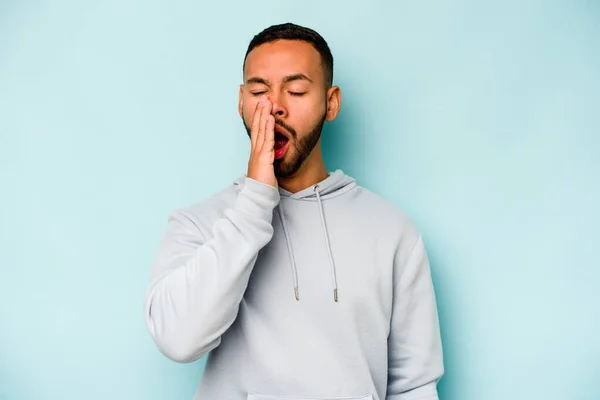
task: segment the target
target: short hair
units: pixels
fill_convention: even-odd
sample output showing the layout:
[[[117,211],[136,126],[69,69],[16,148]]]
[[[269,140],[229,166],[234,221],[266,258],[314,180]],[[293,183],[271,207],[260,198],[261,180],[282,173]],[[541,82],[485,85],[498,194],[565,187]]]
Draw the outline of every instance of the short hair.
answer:
[[[327,43],[321,35],[314,30],[291,23],[283,23],[285,24],[273,25],[265,29],[253,37],[249,45],[244,60],[243,67],[244,69],[248,54],[255,48],[263,44],[274,42],[280,40],[296,40],[308,42],[318,51],[321,57],[325,80],[329,87],[333,84],[333,56]]]

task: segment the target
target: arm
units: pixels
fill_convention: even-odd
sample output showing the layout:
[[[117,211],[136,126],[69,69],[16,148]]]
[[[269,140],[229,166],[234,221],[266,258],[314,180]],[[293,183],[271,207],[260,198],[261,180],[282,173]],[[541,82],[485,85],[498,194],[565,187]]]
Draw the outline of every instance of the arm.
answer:
[[[394,286],[394,298],[390,334],[388,340],[388,383],[386,400],[438,400],[437,389],[437,383],[444,373],[442,348],[435,295],[431,277],[430,267],[422,239],[420,235],[411,255],[403,270],[399,270],[401,274],[399,279]]]
[[[144,296],[144,308],[147,327],[157,346],[164,355],[177,362],[191,362],[197,360],[220,344],[221,336],[234,322],[259,250],[271,240],[273,234],[272,213],[279,201],[279,192],[273,187],[246,177],[246,182],[233,207],[226,210],[223,217],[214,224],[212,238],[206,241],[195,224],[183,212],[176,212],[171,215],[151,276],[151,283]]]

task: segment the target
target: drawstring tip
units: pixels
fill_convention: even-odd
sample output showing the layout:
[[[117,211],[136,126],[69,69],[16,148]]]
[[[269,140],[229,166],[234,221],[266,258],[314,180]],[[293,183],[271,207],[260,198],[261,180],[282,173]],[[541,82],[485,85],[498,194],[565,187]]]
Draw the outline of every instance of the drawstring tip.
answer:
[[[338,288],[334,289],[334,301],[337,302],[338,302],[338,289],[336,289]]]
[[[299,293],[298,288],[294,288],[295,297],[298,302],[299,300]]]

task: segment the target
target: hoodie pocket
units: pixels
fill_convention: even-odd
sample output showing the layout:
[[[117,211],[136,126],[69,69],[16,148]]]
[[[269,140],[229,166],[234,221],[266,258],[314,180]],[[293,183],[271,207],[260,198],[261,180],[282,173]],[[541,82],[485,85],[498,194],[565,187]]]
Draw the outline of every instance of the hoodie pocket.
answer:
[[[249,393],[246,400],[374,400],[371,394],[366,395],[346,397],[305,397],[283,396],[279,396],[260,394],[253,393]]]

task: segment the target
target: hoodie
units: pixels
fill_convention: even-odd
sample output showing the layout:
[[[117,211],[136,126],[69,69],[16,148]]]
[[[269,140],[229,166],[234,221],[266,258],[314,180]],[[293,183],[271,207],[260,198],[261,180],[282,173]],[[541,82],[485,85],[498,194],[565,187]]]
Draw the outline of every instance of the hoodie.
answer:
[[[202,202],[171,212],[151,273],[150,284],[144,296],[144,310],[147,327],[159,351],[176,362],[192,362],[208,354],[205,370],[194,397],[203,400],[431,400],[438,399],[436,386],[444,371],[438,316],[430,269],[422,237],[408,217],[394,205],[356,183],[354,179],[337,170],[321,182],[296,193],[264,184],[243,175],[227,188]]]

